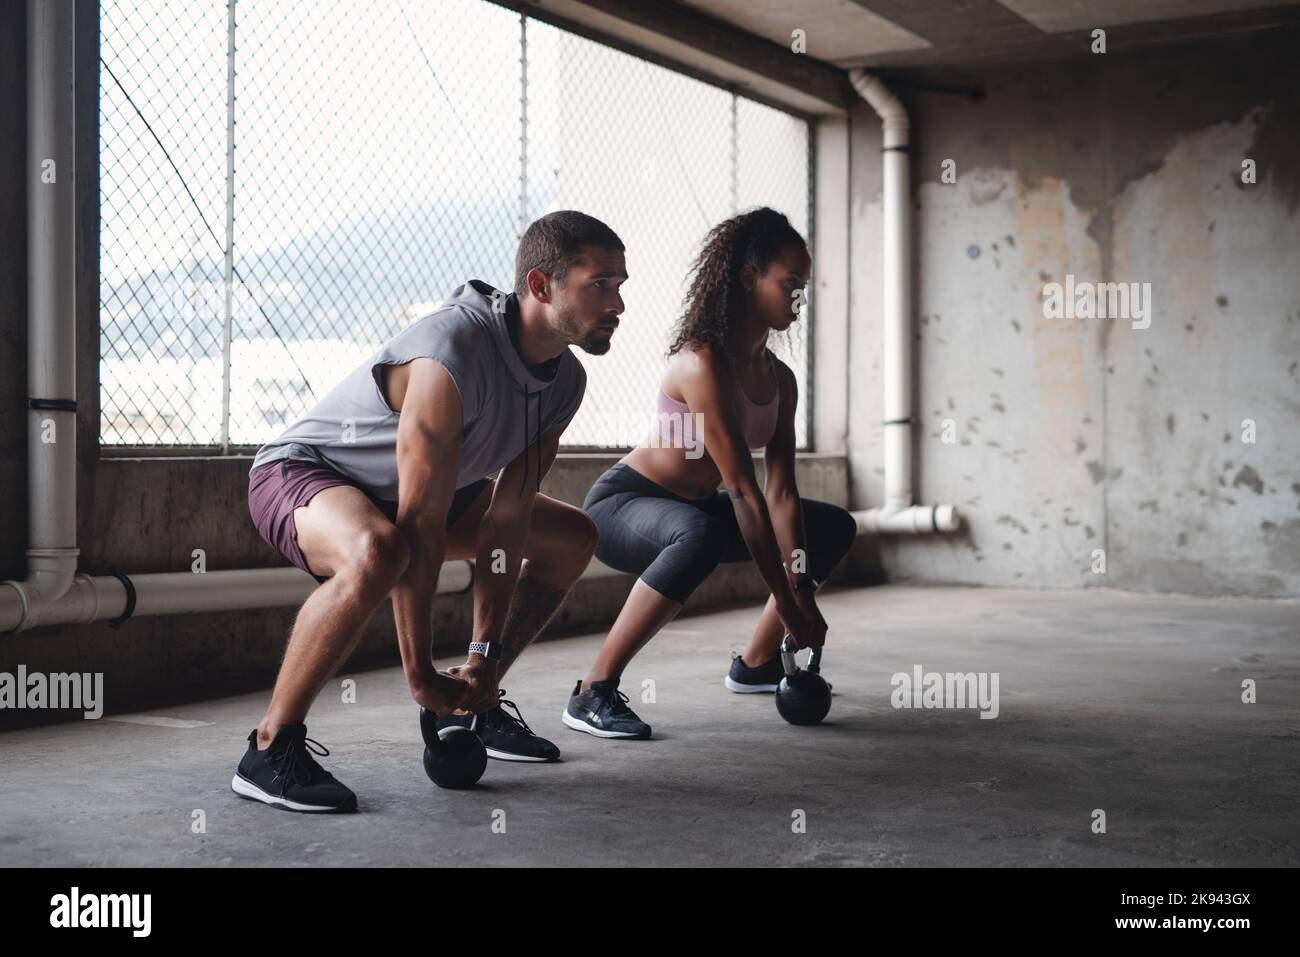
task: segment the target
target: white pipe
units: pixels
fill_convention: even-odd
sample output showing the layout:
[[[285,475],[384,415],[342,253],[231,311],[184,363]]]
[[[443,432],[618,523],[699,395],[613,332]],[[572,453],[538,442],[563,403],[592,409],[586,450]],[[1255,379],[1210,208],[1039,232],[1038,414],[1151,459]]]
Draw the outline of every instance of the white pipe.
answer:
[[[960,527],[962,518],[954,505],[912,506],[891,511],[881,508],[854,511],[850,513],[856,521],[859,534],[901,533],[925,533],[956,532]]]
[[[300,605],[318,586],[313,578],[294,566],[190,573],[186,572],[94,577],[77,573],[71,587],[55,601],[31,604],[27,590],[0,591],[0,632],[21,631],[37,626],[84,623],[158,615],[167,615]],[[443,564],[436,589],[437,594],[464,593],[472,588],[475,574],[472,562],[457,560]]]
[[[28,355],[28,486],[33,500],[29,502],[27,576],[22,582],[9,582],[17,600],[35,608],[56,601],[69,590],[77,569],[76,524],[76,472],[75,313],[74,42],[74,9],[72,0],[27,0],[27,69]]]
[[[137,617],[300,605],[318,586],[313,578],[294,566],[229,570],[200,573],[186,572],[94,577],[76,573],[71,586],[57,599],[49,602],[33,601],[29,589],[0,590],[0,632],[22,631],[37,626],[79,623]],[[461,594],[473,590],[475,565],[471,560],[452,560],[441,565],[436,594]],[[586,579],[613,577],[623,574],[593,559],[582,577]]]
[[[912,218],[910,209],[909,120],[903,104],[880,79],[856,68],[848,74],[853,87],[881,118],[883,127],[883,256],[884,434],[885,501],[881,508],[855,513],[861,532],[919,533],[953,531],[960,527],[960,517],[954,505],[914,506],[912,440]]]

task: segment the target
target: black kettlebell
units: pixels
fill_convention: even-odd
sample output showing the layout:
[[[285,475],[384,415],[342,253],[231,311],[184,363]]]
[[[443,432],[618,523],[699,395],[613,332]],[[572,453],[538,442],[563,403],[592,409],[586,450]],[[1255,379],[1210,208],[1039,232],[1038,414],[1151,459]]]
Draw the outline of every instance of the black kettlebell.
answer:
[[[420,711],[420,728],[425,744],[423,763],[426,774],[437,786],[447,789],[460,789],[472,787],[483,775],[487,762],[486,749],[478,735],[471,729],[455,726],[438,730],[437,716],[421,706]]]
[[[777,709],[783,719],[794,725],[812,725],[821,722],[829,712],[832,702],[830,685],[819,675],[822,648],[812,648],[806,670],[800,670],[796,663],[794,646],[789,634],[782,639],[780,653],[785,677],[780,681],[775,696]]]

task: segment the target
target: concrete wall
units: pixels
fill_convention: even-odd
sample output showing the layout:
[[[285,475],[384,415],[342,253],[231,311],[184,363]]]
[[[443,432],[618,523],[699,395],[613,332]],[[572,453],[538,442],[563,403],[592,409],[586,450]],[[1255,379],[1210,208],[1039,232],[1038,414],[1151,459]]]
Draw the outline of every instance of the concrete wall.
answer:
[[[192,548],[205,549],[208,570],[283,566],[287,563],[260,539],[246,511],[248,456],[115,458],[101,456],[98,444],[99,399],[97,2],[78,0],[77,208],[80,221],[77,256],[78,540],[82,573],[190,571]],[[271,686],[297,609],[290,608],[134,619],[117,629],[103,622],[77,627],[46,627],[0,637],[0,671],[14,673],[19,664],[46,672],[103,672],[107,712],[122,712]],[[0,4],[0,221],[6,228],[0,231],[0,580],[24,578],[27,539],[26,212],[27,167],[25,137],[25,4]],[[547,637],[602,628],[614,620],[633,581],[631,575],[580,582],[547,632]],[[753,605],[768,592],[752,563],[722,566],[692,597],[683,615],[740,602]],[[593,482],[619,455],[562,454],[543,484],[542,492],[579,505]],[[802,494],[846,506],[848,470],[842,454],[801,455],[797,469]],[[462,654],[473,624],[470,595],[447,595],[435,601],[436,654]],[[386,603],[369,622],[363,641],[342,672],[399,664],[390,604]],[[70,717],[67,712],[0,710],[0,729]],[[835,577],[840,582],[858,566],[844,562]]]
[[[984,72],[975,78],[988,94],[983,102],[899,88],[912,118],[917,260],[917,500],[956,503],[970,522],[962,536],[885,540],[881,561],[892,579],[1048,587],[1103,587],[1216,595],[1300,595],[1300,295],[1300,77],[1295,34],[1264,34]],[[882,500],[880,326],[880,123],[862,103],[852,114],[850,440],[853,508]],[[1115,319],[1046,319],[1042,311],[1044,284],[1065,281],[1068,272],[1078,281],[1151,283],[1150,328]],[[1257,184],[1241,183],[1241,163],[1248,157],[1257,163]],[[940,181],[945,159],[956,161],[956,184]],[[1094,549],[1105,549],[1105,574],[1093,573]],[[1242,441],[1247,418],[1255,422],[1255,442]],[[944,443],[944,420],[953,420],[952,444]]]

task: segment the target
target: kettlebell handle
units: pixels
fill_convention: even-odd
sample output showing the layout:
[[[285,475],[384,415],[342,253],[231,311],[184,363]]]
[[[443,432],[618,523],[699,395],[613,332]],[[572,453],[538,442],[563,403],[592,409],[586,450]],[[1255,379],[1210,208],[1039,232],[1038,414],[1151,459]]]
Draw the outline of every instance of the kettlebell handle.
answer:
[[[800,670],[795,659],[796,651],[791,636],[787,633],[783,637],[780,647],[780,653],[783,669],[787,677],[793,676]],[[819,647],[811,649],[806,670],[814,674],[819,673],[823,649]]]
[[[795,651],[792,639],[787,632],[783,637],[780,647],[780,656],[784,673],[787,677],[791,677],[798,673],[799,669],[795,657]]]
[[[433,712],[420,705],[420,725],[422,737],[427,748],[434,752],[442,751],[442,742],[437,730],[438,716]]]

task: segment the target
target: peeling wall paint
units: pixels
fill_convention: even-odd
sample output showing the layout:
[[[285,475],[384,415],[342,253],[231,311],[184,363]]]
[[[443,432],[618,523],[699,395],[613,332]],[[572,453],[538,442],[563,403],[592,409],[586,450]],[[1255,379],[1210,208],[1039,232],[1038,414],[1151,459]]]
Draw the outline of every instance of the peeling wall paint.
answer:
[[[1296,209],[1300,166],[1300,77],[1291,42],[1269,37],[1161,49],[1112,59],[1009,68],[982,78],[988,96],[981,104],[903,89],[912,121],[917,244],[917,501],[958,504],[970,525],[960,536],[885,540],[884,567],[894,579],[1050,587],[1104,587],[1226,595],[1296,596],[1300,593],[1300,221]],[[853,382],[849,430],[854,507],[879,503],[879,285],[865,289],[855,273],[850,348]],[[1150,326],[1123,319],[1048,319],[1042,313],[1044,284],[1080,281],[1150,283]],[[879,120],[864,106],[854,110],[853,241],[856,263],[880,257]],[[1257,161],[1258,183],[1240,184],[1241,159]],[[939,179],[945,158],[957,162],[956,184]],[[1094,574],[1096,548],[1105,552],[1105,574]],[[955,425],[956,442],[942,442],[944,422]]]

